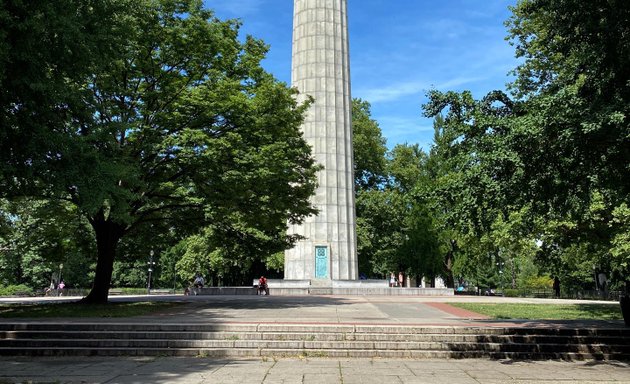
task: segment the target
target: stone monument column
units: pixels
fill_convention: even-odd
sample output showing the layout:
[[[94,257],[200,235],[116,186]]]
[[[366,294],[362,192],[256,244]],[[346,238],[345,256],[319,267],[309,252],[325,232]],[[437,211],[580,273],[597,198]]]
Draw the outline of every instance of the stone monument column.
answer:
[[[305,138],[312,147],[317,162],[326,168],[318,174],[319,186],[312,200],[319,212],[317,216],[308,218],[303,225],[289,227],[289,233],[297,233],[307,238],[285,253],[285,280],[358,280],[358,265],[356,249],[356,238],[350,86],[347,11],[347,0],[294,0],[292,67],[292,85],[300,91],[300,101],[311,95],[315,100],[308,112],[303,128]]]

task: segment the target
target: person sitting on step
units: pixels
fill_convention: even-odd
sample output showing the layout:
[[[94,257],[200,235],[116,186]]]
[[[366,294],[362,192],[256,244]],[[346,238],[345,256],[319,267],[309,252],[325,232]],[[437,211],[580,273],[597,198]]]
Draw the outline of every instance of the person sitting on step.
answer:
[[[260,295],[264,292],[267,295],[269,295],[269,290],[267,282],[267,279],[263,276],[262,275],[259,279],[258,286],[258,295]]]

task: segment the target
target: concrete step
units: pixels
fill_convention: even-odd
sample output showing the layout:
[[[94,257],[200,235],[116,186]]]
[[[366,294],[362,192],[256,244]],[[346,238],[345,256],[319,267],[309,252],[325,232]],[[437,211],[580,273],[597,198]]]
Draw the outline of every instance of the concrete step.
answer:
[[[376,333],[306,332],[249,332],[227,331],[194,332],[184,331],[87,331],[26,330],[22,331],[0,331],[0,339],[9,340],[26,340],[30,339],[39,340],[55,339],[128,340],[230,340],[279,341],[372,342],[392,342],[396,343],[409,342],[469,343],[526,344],[580,344],[584,345],[597,344],[630,346],[630,338],[603,335],[597,336],[552,335],[536,334],[529,335],[493,334],[438,334],[424,333],[398,334]]]
[[[479,328],[475,327],[425,327],[382,325],[309,325],[287,324],[224,324],[78,323],[37,322],[33,323],[0,323],[0,355],[136,355],[207,356],[289,356],[398,357],[474,357],[544,359],[611,359],[630,360],[630,329]]]
[[[381,350],[396,351],[400,350],[429,351],[478,351],[516,353],[577,353],[630,354],[630,346],[613,344],[566,344],[546,343],[542,344],[520,343],[491,343],[469,342],[420,342],[384,341],[380,342],[362,341],[308,341],[292,340],[288,341],[270,340],[204,340],[182,339],[72,339],[65,338],[61,339],[12,339],[2,340],[0,348],[9,347],[16,348],[20,347],[48,349],[61,348],[122,348],[153,349],[157,348],[188,349],[192,348],[203,349],[250,349],[281,350],[285,349],[296,350]]]
[[[519,360],[546,360],[550,359],[571,361],[582,360],[606,360],[629,361],[630,355],[626,353],[568,352],[539,352],[535,354],[527,352],[504,352],[480,350],[457,351],[417,350],[363,350],[357,349],[347,350],[337,349],[307,350],[285,349],[265,349],[253,348],[249,349],[203,348],[123,348],[101,347],[96,348],[84,347],[59,347],[55,348],[23,347],[1,347],[0,356],[165,356],[198,357],[336,357],[359,358],[399,358],[430,359],[453,358],[461,359],[466,358],[512,359]]]

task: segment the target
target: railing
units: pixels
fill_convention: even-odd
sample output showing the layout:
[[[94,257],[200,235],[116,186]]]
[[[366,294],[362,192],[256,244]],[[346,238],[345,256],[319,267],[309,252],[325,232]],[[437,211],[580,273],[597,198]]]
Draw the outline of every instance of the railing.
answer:
[[[551,289],[496,289],[491,292],[486,288],[483,288],[478,291],[456,291],[455,295],[465,295],[496,296],[515,297],[546,298],[556,298],[555,291]],[[591,290],[569,291],[562,290],[559,297],[563,299],[595,300],[618,301],[622,292],[620,291],[603,291]]]

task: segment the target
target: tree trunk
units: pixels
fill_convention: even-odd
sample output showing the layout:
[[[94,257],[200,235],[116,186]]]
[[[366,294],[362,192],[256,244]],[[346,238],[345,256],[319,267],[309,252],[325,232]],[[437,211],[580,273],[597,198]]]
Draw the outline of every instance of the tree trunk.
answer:
[[[452,269],[453,265],[453,253],[454,252],[450,251],[446,254],[444,263],[445,271],[445,284],[447,288],[455,288],[454,276],[453,273]]]
[[[630,282],[626,281],[625,284],[625,289],[623,293],[620,298],[620,304],[623,317],[626,326],[630,328]]]
[[[103,304],[108,302],[108,295],[111,281],[116,250],[118,244],[124,233],[124,228],[120,225],[101,217],[90,221],[95,232],[97,245],[97,263],[95,276],[91,292],[80,302],[92,304]]]

